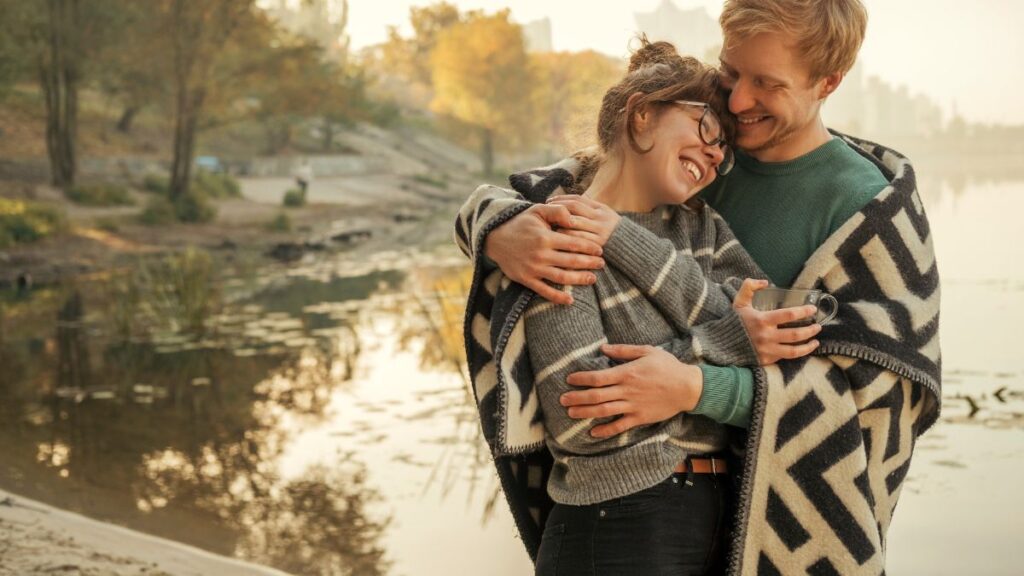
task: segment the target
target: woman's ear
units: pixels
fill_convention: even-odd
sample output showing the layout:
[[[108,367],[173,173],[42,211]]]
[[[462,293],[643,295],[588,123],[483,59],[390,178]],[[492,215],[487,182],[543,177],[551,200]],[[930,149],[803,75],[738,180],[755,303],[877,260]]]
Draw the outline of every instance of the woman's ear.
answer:
[[[626,108],[627,112],[633,116],[632,120],[632,125],[637,133],[641,133],[646,130],[650,122],[650,107],[645,104],[636,104],[645,94],[637,92],[628,97]]]

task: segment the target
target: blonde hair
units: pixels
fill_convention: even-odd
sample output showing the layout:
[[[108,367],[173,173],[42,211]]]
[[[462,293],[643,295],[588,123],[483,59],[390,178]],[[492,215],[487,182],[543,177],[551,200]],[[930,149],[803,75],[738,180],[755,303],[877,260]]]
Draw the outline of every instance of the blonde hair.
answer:
[[[815,81],[833,73],[847,73],[853,66],[865,35],[868,17],[866,9],[860,0],[726,0],[720,19],[727,50],[738,42],[757,34],[767,32],[782,33],[795,38],[795,49],[809,66],[811,79]]]

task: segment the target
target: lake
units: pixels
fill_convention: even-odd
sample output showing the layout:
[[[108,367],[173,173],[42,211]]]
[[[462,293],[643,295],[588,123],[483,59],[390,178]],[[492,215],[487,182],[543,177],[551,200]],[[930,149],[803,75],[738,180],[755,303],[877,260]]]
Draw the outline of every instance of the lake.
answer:
[[[98,518],[301,574],[386,574],[416,576],[451,574],[521,575],[531,572],[480,435],[462,357],[462,308],[470,279],[467,262],[453,246],[440,244],[379,253],[317,253],[295,265],[263,264],[241,251],[141,261],[129,268],[2,299],[0,335],[0,487]],[[1024,180],[993,180],[978,176],[930,178],[923,170],[921,189],[933,230],[943,288],[942,327],[944,406],[940,423],[921,439],[889,535],[890,574],[1017,574],[1014,552],[1024,540],[1024,498],[1014,478],[1024,471],[1024,370],[1013,337],[1024,324]],[[423,225],[447,225],[444,217]]]

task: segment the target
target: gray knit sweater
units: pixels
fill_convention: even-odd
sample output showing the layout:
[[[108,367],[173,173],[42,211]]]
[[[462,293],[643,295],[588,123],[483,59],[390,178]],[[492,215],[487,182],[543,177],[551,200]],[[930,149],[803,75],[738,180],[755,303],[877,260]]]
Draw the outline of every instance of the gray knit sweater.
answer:
[[[731,365],[756,365],[756,353],[730,303],[742,279],[762,275],[719,216],[709,207],[665,206],[645,214],[625,213],[604,249],[609,266],[597,272],[596,285],[562,287],[575,298],[572,306],[560,306],[535,298],[525,313],[526,338],[544,418],[547,445],[556,461],[548,483],[548,493],[555,502],[573,505],[590,504],[638,492],[665,479],[687,454],[707,454],[726,449],[726,426],[700,415],[681,414],[666,421],[636,428],[611,438],[597,439],[590,435],[591,428],[612,418],[574,420],[560,403],[560,395],[575,388],[565,382],[569,373],[607,368],[613,363],[599,351],[603,343],[645,344],[661,346],[683,361]],[[627,256],[639,253],[647,255],[641,259]]]

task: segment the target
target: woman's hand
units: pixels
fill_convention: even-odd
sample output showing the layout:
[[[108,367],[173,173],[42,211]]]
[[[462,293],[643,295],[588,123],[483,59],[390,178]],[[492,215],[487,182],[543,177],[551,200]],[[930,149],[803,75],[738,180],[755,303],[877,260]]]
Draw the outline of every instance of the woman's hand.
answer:
[[[488,233],[484,243],[484,253],[512,280],[533,290],[542,297],[554,303],[568,305],[573,302],[570,295],[551,286],[548,282],[560,285],[586,285],[595,283],[596,277],[589,270],[603,268],[602,245],[589,238],[570,235],[566,229],[576,225],[581,218],[573,216],[565,206],[553,205],[535,205]],[[556,225],[563,230],[552,230]]]
[[[552,197],[548,199],[547,204],[553,206],[563,206],[572,214],[573,221],[566,233],[575,237],[589,240],[603,247],[605,245],[619,223],[621,216],[607,205],[588,197],[580,195],[567,194]]]
[[[682,363],[670,353],[652,345],[602,345],[602,352],[609,357],[626,363],[602,370],[572,373],[567,378],[567,384],[592,388],[593,389],[568,392],[561,396],[561,405],[568,407],[568,416],[581,419],[623,415],[614,421],[596,426],[590,432],[594,438],[604,438],[620,434],[634,427],[668,420],[680,413],[692,410],[698,404],[703,388],[703,374],[698,367]]]
[[[757,353],[759,364],[763,366],[773,364],[783,359],[794,359],[808,355],[819,346],[819,342],[811,339],[821,331],[821,326],[816,323],[796,328],[781,328],[779,325],[814,317],[818,309],[812,305],[801,306],[769,311],[758,311],[752,305],[753,293],[770,285],[766,280],[746,279],[734,299],[733,308],[739,316]]]

